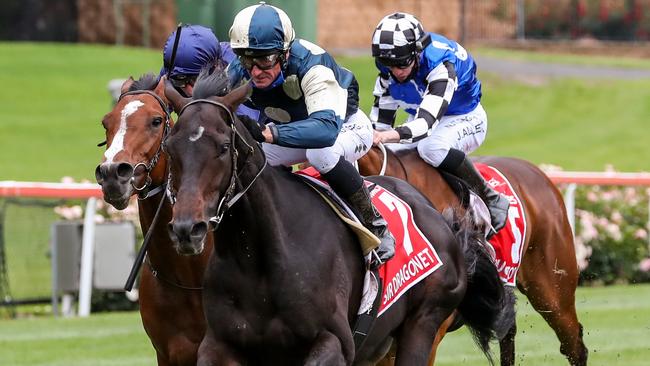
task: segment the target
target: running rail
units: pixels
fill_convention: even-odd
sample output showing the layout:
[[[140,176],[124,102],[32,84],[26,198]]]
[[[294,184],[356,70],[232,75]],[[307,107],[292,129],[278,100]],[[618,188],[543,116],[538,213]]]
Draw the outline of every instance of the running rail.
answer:
[[[84,217],[84,223],[83,227],[80,270],[78,312],[78,316],[85,317],[90,315],[91,306],[92,284],[95,225],[94,219],[97,199],[103,197],[101,187],[95,183],[60,183],[32,182],[0,181],[0,198],[5,197],[55,198],[74,199],[87,199]],[[53,310],[57,307],[55,298],[56,294],[53,293]]]

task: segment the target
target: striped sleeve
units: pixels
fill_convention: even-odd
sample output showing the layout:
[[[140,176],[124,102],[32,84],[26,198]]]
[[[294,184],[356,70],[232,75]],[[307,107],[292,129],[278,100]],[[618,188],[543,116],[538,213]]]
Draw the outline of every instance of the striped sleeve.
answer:
[[[428,136],[430,130],[434,128],[442,117],[446,112],[457,86],[457,78],[455,69],[452,63],[448,62],[444,62],[433,69],[427,76],[428,85],[414,120],[406,123],[396,129],[400,136],[401,141],[407,143],[418,141]]]
[[[395,100],[391,97],[388,89],[389,79],[389,75],[387,74],[380,73],[377,78],[373,92],[375,98],[374,103],[369,116],[370,120],[376,128],[379,125],[383,129],[391,128],[394,125],[396,113],[398,106]]]

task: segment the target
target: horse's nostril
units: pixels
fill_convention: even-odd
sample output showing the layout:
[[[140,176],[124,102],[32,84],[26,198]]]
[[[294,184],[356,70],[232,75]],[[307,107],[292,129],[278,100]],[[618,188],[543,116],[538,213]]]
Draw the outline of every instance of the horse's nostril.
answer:
[[[198,222],[193,225],[190,232],[190,236],[193,238],[202,239],[207,233],[208,228],[208,224],[205,222]]]
[[[128,180],[132,178],[134,173],[134,169],[132,165],[128,163],[120,163],[117,167],[117,176],[119,180]]]
[[[101,165],[98,165],[95,170],[95,177],[98,184],[102,185],[104,180],[104,176],[101,170]]]
[[[174,226],[173,222],[169,222],[167,225],[168,235],[169,233],[170,238],[175,239],[173,238],[177,238],[175,233],[174,230]]]

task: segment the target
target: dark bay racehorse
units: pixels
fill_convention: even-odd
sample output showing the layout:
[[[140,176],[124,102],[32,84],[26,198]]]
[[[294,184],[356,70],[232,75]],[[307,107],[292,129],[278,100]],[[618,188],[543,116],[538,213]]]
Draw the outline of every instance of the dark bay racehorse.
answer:
[[[214,227],[216,244],[208,265],[204,282],[204,300],[208,329],[199,350],[199,365],[335,365],[368,364],[381,359],[393,339],[397,342],[396,366],[425,365],[438,327],[457,307],[485,352],[494,333],[493,326],[503,299],[503,290],[493,265],[478,243],[480,235],[465,224],[456,232],[418,191],[403,181],[383,176],[372,179],[410,204],[418,227],[435,247],[444,265],[413,287],[378,319],[361,348],[356,353],[351,330],[360,302],[364,270],[357,238],[315,191],[286,170],[267,166],[263,152],[233,112],[251,89],[247,85],[226,94],[227,80],[218,75],[202,76],[196,82],[192,100],[185,99],[169,88],[167,94],[180,116],[165,144],[165,150],[169,155],[174,197],[173,219],[169,224],[170,233],[184,253],[201,253],[206,234]]]
[[[162,140],[171,128],[172,121],[167,111],[167,101],[164,95],[164,83],[159,83],[154,75],[148,74],[136,81],[129,79],[122,87],[122,95],[112,111],[105,115],[102,123],[106,131],[107,148],[101,163],[96,170],[97,181],[101,184],[105,200],[118,209],[125,209],[131,196],[138,194],[140,198],[138,202],[140,221],[143,233],[153,230],[139,284],[139,304],[143,325],[156,351],[158,365],[195,365],[197,349],[205,331],[205,322],[202,307],[202,279],[208,256],[212,249],[212,235],[206,237],[204,254],[192,257],[179,255],[168,235],[166,225],[171,219],[171,205],[165,194],[167,158],[161,149]],[[164,200],[154,227],[150,227],[160,201]]]
[[[494,167],[506,176],[518,196],[522,199],[529,229],[523,241],[523,256],[517,276],[517,286],[555,332],[561,344],[560,350],[568,359],[572,365],[586,365],[588,352],[583,342],[583,331],[577,317],[575,305],[575,292],[578,281],[578,269],[576,261],[572,232],[561,194],[555,186],[542,171],[532,164],[519,159],[503,157],[482,157],[474,160]],[[417,188],[432,201],[439,211],[449,207],[460,208],[460,200],[437,170],[422,160],[414,149],[393,152],[386,148],[386,155],[377,147],[373,147],[368,154],[358,161],[361,175],[377,175],[385,164],[385,175],[396,177],[406,180]],[[517,326],[514,324],[506,336],[501,341],[501,365],[514,365],[515,359],[514,340]]]

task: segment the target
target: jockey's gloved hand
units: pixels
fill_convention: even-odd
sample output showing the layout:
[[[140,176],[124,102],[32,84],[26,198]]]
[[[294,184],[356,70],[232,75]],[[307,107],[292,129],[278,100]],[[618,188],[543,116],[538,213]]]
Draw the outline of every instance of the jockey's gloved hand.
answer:
[[[258,122],[246,115],[236,115],[243,123],[246,127],[254,139],[259,142],[265,142],[265,138],[262,133],[266,126],[261,126]]]

